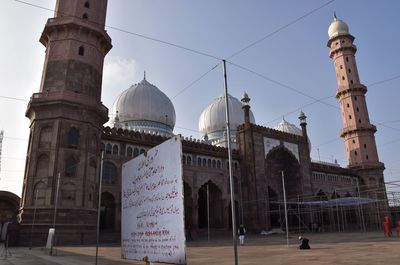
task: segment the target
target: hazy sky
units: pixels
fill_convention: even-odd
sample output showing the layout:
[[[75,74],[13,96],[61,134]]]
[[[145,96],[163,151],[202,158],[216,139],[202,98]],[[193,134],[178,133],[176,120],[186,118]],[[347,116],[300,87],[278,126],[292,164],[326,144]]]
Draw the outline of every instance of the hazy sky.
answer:
[[[328,55],[327,32],[335,10],[339,18],[348,23],[351,33],[356,37],[358,69],[362,83],[368,86],[367,101],[371,121],[378,127],[376,138],[380,160],[386,164],[385,181],[400,180],[400,157],[397,151],[400,147],[400,71],[399,62],[400,32],[398,28],[400,24],[400,1],[336,0],[301,19],[296,20],[328,2],[319,0],[256,0],[250,1],[226,0],[182,1],[168,0],[108,0],[107,25],[173,43],[206,53],[252,70],[255,74],[228,63],[228,85],[230,94],[239,98],[244,90],[249,94],[251,107],[258,124],[274,128],[284,115],[286,120],[297,125],[300,108],[307,114],[308,130],[312,145],[311,158],[332,162],[335,158],[343,166],[347,165],[344,144],[338,133],[342,125],[339,109],[329,105],[339,106],[334,94],[337,86],[333,64]],[[155,85],[171,98],[174,104],[177,118],[175,133],[198,138],[198,119],[203,109],[223,92],[222,68],[218,66],[199,81],[182,92],[190,84],[218,64],[218,60],[108,28],[107,30],[113,41],[113,48],[105,59],[102,100],[107,107],[111,108],[113,101],[121,92],[142,79],[144,69],[147,74],[147,80]],[[47,18],[54,16],[52,12],[11,0],[0,0],[0,31],[2,38],[0,45],[0,128],[5,131],[0,178],[0,190],[8,190],[20,195],[21,193],[29,128],[29,122],[25,115],[26,106],[30,96],[39,89],[45,49],[38,41]],[[25,0],[30,3],[51,9],[55,8],[55,0]],[[270,34],[270,36],[232,58],[228,58],[248,45]],[[310,105],[312,98],[325,99]],[[24,100],[12,100],[3,97],[12,97]]]

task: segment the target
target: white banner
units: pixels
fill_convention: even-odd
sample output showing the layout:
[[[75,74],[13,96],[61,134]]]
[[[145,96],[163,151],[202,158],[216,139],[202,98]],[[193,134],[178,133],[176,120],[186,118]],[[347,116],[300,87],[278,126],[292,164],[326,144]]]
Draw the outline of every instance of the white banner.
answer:
[[[184,222],[183,182],[182,177],[182,164],[181,160],[182,152],[181,140],[179,136],[176,136],[149,150],[146,155],[142,154],[124,164],[122,170],[122,206],[121,251],[122,258],[138,260],[143,260],[146,256],[149,262],[162,262],[176,264],[186,264]]]

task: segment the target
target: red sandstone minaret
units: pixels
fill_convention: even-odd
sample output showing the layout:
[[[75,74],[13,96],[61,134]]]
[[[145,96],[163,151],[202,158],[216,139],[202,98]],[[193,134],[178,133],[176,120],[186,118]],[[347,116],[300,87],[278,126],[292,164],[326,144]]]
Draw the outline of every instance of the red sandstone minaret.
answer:
[[[108,111],[101,101],[102,76],[104,57],[112,47],[111,40],[104,28],[108,0],[57,0],[55,17],[48,19],[39,41],[46,47],[46,51],[40,91],[32,96],[25,115],[31,120],[29,141],[20,211],[21,227],[20,241],[28,244],[32,238],[35,244],[45,244],[48,229],[53,226],[58,174],[60,181],[57,206],[56,233],[58,243],[94,243],[97,211],[97,193],[100,158],[100,144],[103,125],[108,119]],[[32,237],[31,230],[34,209],[36,209],[35,226]]]
[[[337,99],[339,100],[343,126],[340,133],[345,142],[348,166],[356,170],[360,176],[361,184],[360,182],[361,189],[369,189],[373,188],[384,187],[384,182],[383,175],[384,165],[379,160],[374,135],[377,130],[375,126],[370,123],[365,97],[367,89],[360,81],[355,58],[357,48],[353,43],[355,38],[349,33],[349,29],[346,23],[336,18],[336,14],[334,20],[331,24],[328,30],[329,39],[327,45],[330,49],[330,57],[334,62],[338,87],[336,94]]]

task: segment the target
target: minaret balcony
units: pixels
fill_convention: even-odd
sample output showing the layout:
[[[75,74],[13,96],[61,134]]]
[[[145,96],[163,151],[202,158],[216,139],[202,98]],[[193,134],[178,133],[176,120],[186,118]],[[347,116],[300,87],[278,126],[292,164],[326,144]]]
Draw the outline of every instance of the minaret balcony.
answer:
[[[50,37],[53,32],[58,32],[71,29],[84,30],[88,31],[91,34],[95,35],[101,42],[103,44],[105,53],[106,53],[112,48],[111,39],[110,37],[104,29],[104,25],[102,25],[83,19],[75,17],[66,16],[64,17],[50,18],[48,19],[44,29],[40,38],[40,41],[45,47],[51,39]]]
[[[34,93],[30,99],[26,113],[27,117],[32,108],[38,106],[56,103],[58,104],[63,102],[75,105],[77,104],[83,107],[87,108],[91,108],[98,112],[102,119],[108,121],[108,108],[102,104],[102,102],[93,98],[92,96],[88,96],[71,91],[62,90],[64,91],[51,91],[43,93]]]
[[[376,126],[371,124],[366,124],[368,125],[364,125],[360,126],[360,125],[355,126],[355,125],[343,127],[340,131],[340,136],[345,139],[346,135],[351,134],[358,132],[365,131],[369,131],[373,133],[374,133],[377,131]]]
[[[345,95],[349,93],[356,92],[360,92],[365,95],[367,92],[367,88],[365,85],[359,84],[357,85],[341,86],[340,85],[336,91],[336,98],[340,98],[340,97]]]

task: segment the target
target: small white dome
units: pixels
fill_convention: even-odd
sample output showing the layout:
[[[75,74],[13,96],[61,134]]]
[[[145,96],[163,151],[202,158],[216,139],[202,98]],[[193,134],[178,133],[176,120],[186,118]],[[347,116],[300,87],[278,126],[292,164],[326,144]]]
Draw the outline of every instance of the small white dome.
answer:
[[[288,122],[284,119],[282,119],[282,121],[273,129],[278,130],[287,133],[298,135],[302,136],[302,130],[293,124]]]
[[[199,121],[199,131],[202,138],[207,134],[209,140],[211,140],[223,137],[223,133],[226,129],[226,117],[225,100],[225,96],[221,96],[213,101],[209,106],[204,109],[200,116]],[[228,98],[230,121],[230,128],[232,131],[232,136],[235,135],[236,128],[240,125],[244,123],[244,114],[242,108],[242,103],[236,98],[228,94]],[[255,123],[254,116],[250,109],[250,122]]]
[[[328,29],[328,34],[330,39],[339,35],[345,34],[349,34],[349,28],[347,24],[343,21],[338,19],[335,17],[333,22],[331,24]]]
[[[298,128],[297,126],[293,124],[288,122],[283,118],[281,122],[273,129],[281,131],[283,132],[292,134],[302,136],[302,129]],[[311,153],[311,143],[309,137],[308,140],[309,150]]]
[[[120,94],[115,101],[112,108],[112,114],[118,116],[118,120],[112,120],[113,125],[115,126],[117,122],[124,128],[132,130],[146,131],[171,135],[174,128],[176,119],[174,107],[169,98],[160,90],[155,86],[151,84],[144,78],[141,82],[132,86]]]

